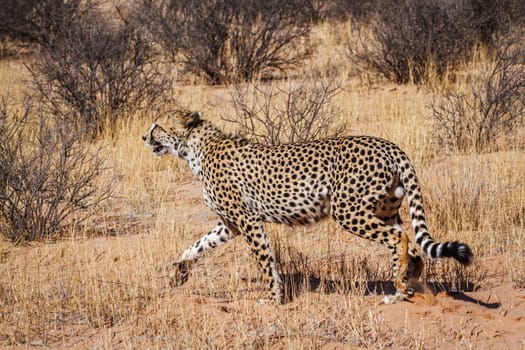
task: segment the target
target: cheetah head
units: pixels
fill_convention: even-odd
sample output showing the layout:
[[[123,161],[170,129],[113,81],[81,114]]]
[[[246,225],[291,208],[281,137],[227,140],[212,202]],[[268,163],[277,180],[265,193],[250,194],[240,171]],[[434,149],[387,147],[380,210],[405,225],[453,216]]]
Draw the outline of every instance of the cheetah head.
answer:
[[[184,157],[187,146],[186,142],[190,130],[199,125],[202,120],[202,113],[185,110],[175,110],[167,113],[156,120],[142,137],[143,140],[148,147],[152,149],[155,155],[160,156],[168,153],[173,154],[179,157]]]

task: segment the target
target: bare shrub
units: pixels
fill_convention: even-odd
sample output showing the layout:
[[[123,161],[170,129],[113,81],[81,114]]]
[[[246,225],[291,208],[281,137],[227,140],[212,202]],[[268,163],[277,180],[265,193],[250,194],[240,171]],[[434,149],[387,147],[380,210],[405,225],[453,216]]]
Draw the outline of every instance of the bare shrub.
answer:
[[[525,117],[525,64],[523,60],[525,49],[517,40],[510,40],[500,45],[493,65],[482,72],[479,78],[473,80],[468,91],[462,92],[460,88],[454,91],[446,92],[443,97],[432,101],[432,115],[439,144],[456,151],[465,152],[472,151],[481,152],[497,148],[497,139],[503,136],[510,138],[515,147],[516,144],[511,137],[524,127]]]
[[[141,30],[123,16],[115,19],[106,19],[98,9],[92,9],[90,13],[79,20],[71,23],[48,44],[43,45],[39,60],[28,66],[39,96],[53,114],[73,120],[93,135],[97,135],[118,118],[153,106],[169,98],[171,89],[171,76],[163,71],[152,42]]]
[[[475,28],[477,40],[491,49],[496,49],[499,37],[515,30],[521,28],[525,25],[525,2],[518,0],[500,0],[496,1],[488,0],[464,0],[466,6],[471,12],[469,19],[472,23],[472,27]]]
[[[227,0],[202,1],[196,0],[170,1],[142,0],[137,6],[137,16],[170,55],[173,61],[182,65],[183,70],[204,78],[211,84],[217,84],[248,81],[261,77],[268,77],[276,71],[285,71],[296,66],[312,53],[309,41],[312,2],[307,0],[281,1],[277,0],[263,1],[251,0],[247,1]]]
[[[504,0],[495,2],[490,0],[471,0],[449,1],[417,0],[400,1],[374,0],[372,6],[359,7],[352,1],[341,0],[342,12],[349,11],[360,25],[355,33],[356,38],[349,38],[345,44],[347,56],[360,69],[373,72],[397,83],[427,83],[436,78],[440,80],[447,76],[447,72],[455,70],[465,61],[470,59],[475,51],[482,45],[492,53],[497,47],[498,38],[523,27],[525,15],[525,3],[520,0]]]
[[[17,41],[25,43],[33,43],[45,45],[53,41],[63,30],[82,17],[91,9],[97,6],[102,1],[91,0],[3,0],[0,15],[0,38],[7,38],[13,41]]]
[[[52,118],[34,107],[27,100],[20,112],[11,112],[7,99],[3,97],[0,107],[0,225],[2,234],[10,240],[17,243],[48,238],[58,235],[68,226],[81,223],[90,216],[87,209],[95,207],[110,196],[110,189],[97,182],[104,170],[103,159],[90,153],[81,142],[82,134],[62,120]]]
[[[330,0],[327,11],[330,18],[338,20],[348,20],[350,17],[354,20],[365,22],[370,20],[370,17],[375,11],[379,5],[381,0],[370,0],[366,1],[358,0]]]
[[[240,134],[254,142],[275,145],[283,143],[298,142],[342,135],[347,126],[340,121],[341,111],[331,101],[342,89],[332,81],[315,80],[307,78],[295,82],[290,80],[286,89],[280,88],[273,84],[265,85],[259,82],[242,86],[237,86],[232,94],[232,103],[236,114],[232,117],[222,117],[223,120],[235,124]]]
[[[430,0],[411,0],[398,2],[389,2],[378,8],[371,30],[361,30],[357,32],[358,38],[348,40],[346,44],[346,52],[351,61],[363,69],[370,70],[392,81],[399,83],[422,83],[427,81],[429,71],[441,78],[449,68],[454,68],[470,53],[475,41],[471,28],[465,22],[464,13],[452,8],[445,2],[437,2]]]

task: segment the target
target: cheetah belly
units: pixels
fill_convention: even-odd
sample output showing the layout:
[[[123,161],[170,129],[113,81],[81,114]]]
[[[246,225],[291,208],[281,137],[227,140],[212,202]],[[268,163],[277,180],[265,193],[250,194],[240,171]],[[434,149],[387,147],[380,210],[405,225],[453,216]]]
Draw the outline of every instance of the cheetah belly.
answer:
[[[295,224],[306,224],[316,222],[330,214],[330,194],[329,189],[325,187],[315,192],[307,192],[299,193],[285,199],[273,198],[265,196],[244,196],[244,202],[251,210],[259,213],[264,221],[284,223],[292,225]]]

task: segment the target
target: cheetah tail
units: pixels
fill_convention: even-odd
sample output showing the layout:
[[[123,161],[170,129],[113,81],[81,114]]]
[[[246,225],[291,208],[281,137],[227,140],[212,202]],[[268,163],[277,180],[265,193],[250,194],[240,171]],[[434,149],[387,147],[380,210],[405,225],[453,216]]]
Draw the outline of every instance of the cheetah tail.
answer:
[[[455,259],[462,264],[466,266],[473,262],[473,258],[472,251],[468,245],[456,241],[440,243],[433,240],[428,231],[426,223],[422,197],[419,183],[412,165],[404,170],[401,176],[402,181],[407,193],[409,207],[412,224],[415,232],[415,238],[416,242],[427,256],[431,258],[445,258],[450,257]]]

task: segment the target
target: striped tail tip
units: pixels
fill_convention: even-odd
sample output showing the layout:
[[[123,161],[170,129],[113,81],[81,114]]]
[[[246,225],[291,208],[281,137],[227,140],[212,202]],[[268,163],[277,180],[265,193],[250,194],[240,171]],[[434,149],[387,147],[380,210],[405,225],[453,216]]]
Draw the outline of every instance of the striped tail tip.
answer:
[[[439,244],[436,247],[436,252],[437,257],[450,257],[455,259],[461,264],[466,266],[470,265],[473,261],[473,255],[471,250],[469,246],[465,244],[456,241],[452,242],[448,242]]]

